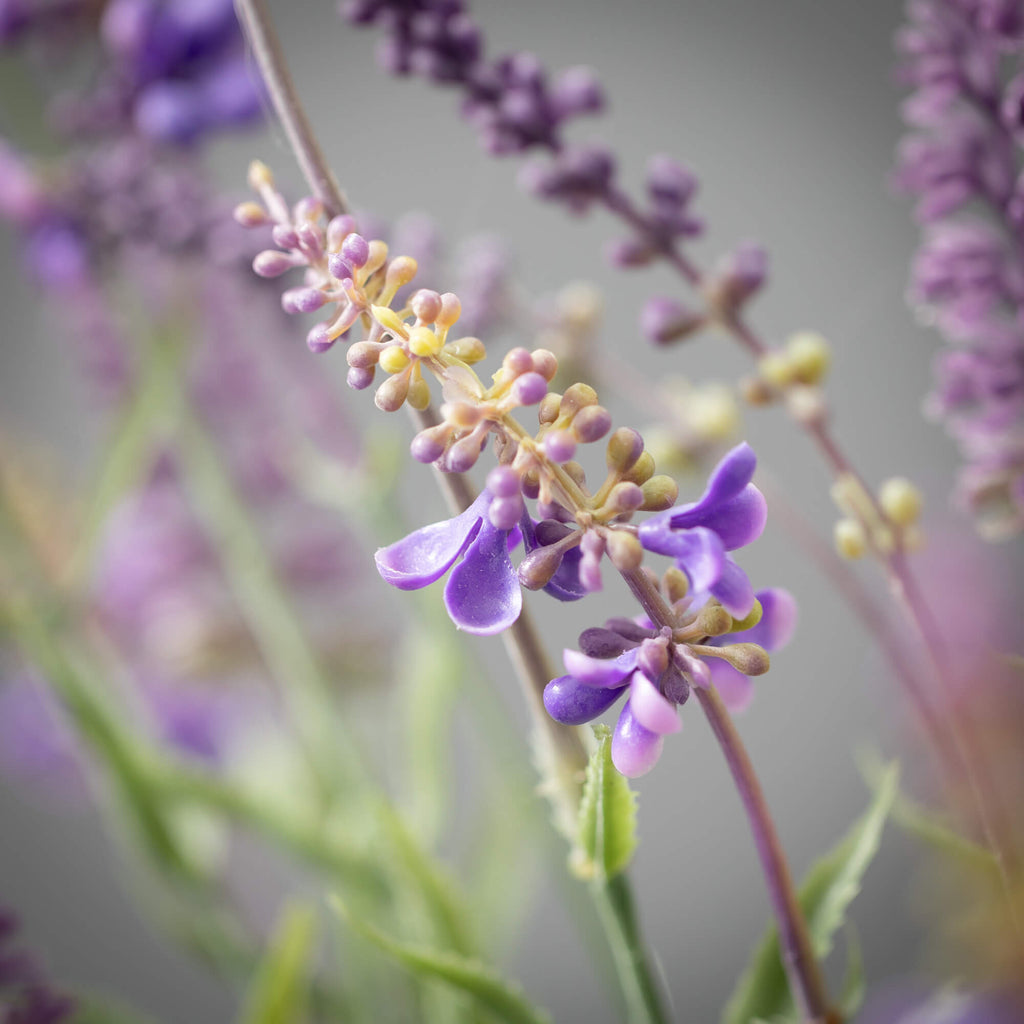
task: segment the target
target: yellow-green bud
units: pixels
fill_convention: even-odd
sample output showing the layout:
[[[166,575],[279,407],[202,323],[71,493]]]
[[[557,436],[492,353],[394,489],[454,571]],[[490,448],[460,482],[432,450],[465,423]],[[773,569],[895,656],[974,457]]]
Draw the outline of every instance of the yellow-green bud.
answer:
[[[834,539],[837,551],[844,558],[854,560],[861,558],[865,553],[867,546],[867,536],[861,523],[851,518],[843,518],[836,523],[834,529]]]
[[[770,659],[768,653],[759,645],[752,643],[737,643],[723,646],[719,648],[712,648],[721,657],[743,674],[749,676],[756,676],[766,673],[770,667]]]
[[[642,485],[652,478],[655,472],[656,466],[652,455],[648,451],[643,451],[630,469],[623,475],[626,480]]]
[[[785,353],[780,351],[770,351],[761,357],[758,364],[760,377],[766,382],[777,389],[784,389],[795,380],[794,368]]]
[[[670,604],[674,604],[686,597],[689,591],[689,582],[685,572],[674,566],[665,571],[662,581],[662,589]]]
[[[643,500],[640,510],[653,512],[662,511],[672,507],[675,503],[678,496],[678,486],[672,478],[666,475],[661,474],[653,476],[642,484]]]
[[[896,477],[883,482],[879,492],[879,503],[886,517],[896,526],[905,527],[913,525],[919,518],[922,506],[922,497],[920,492],[908,479],[901,477]]]
[[[383,350],[379,359],[379,364],[384,371],[389,374],[399,373],[407,367],[410,361],[409,356],[400,344],[394,344]]]
[[[369,277],[383,266],[387,259],[388,253],[388,247],[386,243],[379,239],[374,239],[369,242],[369,252],[367,261],[362,270],[365,279]]]
[[[581,464],[575,461],[568,461],[563,464],[562,468],[578,486],[584,487],[586,482],[585,471]]]
[[[390,262],[385,275],[385,291],[393,295],[397,290],[412,281],[416,274],[418,267],[417,262],[414,258],[407,256],[399,256]]]
[[[393,412],[398,410],[405,401],[409,390],[409,374],[397,374],[386,379],[375,392],[375,403],[383,412]]]
[[[561,405],[561,414],[571,418],[582,408],[597,404],[598,398],[596,391],[591,387],[583,383],[577,383],[570,386],[562,396]]]
[[[470,336],[458,339],[445,345],[446,352],[468,364],[474,364],[483,360],[487,354],[484,343],[478,338]]]
[[[248,170],[248,183],[251,189],[258,191],[265,186],[273,187],[274,181],[273,175],[269,167],[261,161],[257,160],[253,160],[250,164]]]
[[[634,429],[627,427],[621,427],[614,431],[609,438],[606,451],[606,463],[609,470],[618,473],[623,473],[629,470],[640,457],[644,450],[644,441],[640,434]]]
[[[761,603],[755,598],[754,604],[747,616],[740,620],[734,620],[731,631],[734,632],[741,632],[751,629],[759,623],[763,614],[763,609]]]
[[[409,349],[415,355],[421,357],[430,357],[435,355],[442,349],[442,340],[427,326],[417,326],[409,329]]]
[[[717,637],[733,631],[733,620],[729,612],[719,604],[709,604],[702,609],[697,618],[697,626],[703,635]]]
[[[425,410],[429,406],[431,398],[430,390],[426,381],[422,377],[418,377],[410,382],[407,398],[409,405],[414,409],[421,411]]]
[[[395,311],[384,305],[371,305],[372,317],[387,331],[396,336],[406,338],[408,330],[407,325]]]
[[[802,331],[791,336],[786,347],[786,353],[797,380],[805,384],[817,384],[824,378],[830,365],[830,348],[825,338],[816,332]]]
[[[609,558],[615,568],[621,571],[630,571],[638,567],[643,559],[643,549],[637,537],[625,530],[609,530],[606,535],[606,550]]]

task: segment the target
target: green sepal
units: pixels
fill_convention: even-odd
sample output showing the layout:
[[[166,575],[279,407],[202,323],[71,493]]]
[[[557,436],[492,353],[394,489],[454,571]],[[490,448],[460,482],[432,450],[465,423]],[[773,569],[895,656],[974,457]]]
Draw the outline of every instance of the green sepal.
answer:
[[[572,869],[580,878],[605,881],[622,872],[628,865],[637,846],[637,817],[636,794],[631,791],[627,779],[616,770],[611,759],[611,731],[607,725],[596,725],[593,730],[598,745],[589,759],[579,813],[576,846],[572,859]]]
[[[369,923],[353,916],[336,896],[331,901],[333,907],[353,930],[411,971],[421,976],[442,981],[472,997],[481,1008],[490,1012],[495,1018],[508,1024],[552,1024],[550,1016],[529,1002],[518,985],[503,978],[492,968],[478,960],[422,945],[407,944],[392,938]]]
[[[892,808],[898,789],[899,766],[894,763],[885,768],[868,809],[838,844],[811,867],[799,889],[798,899],[806,920],[814,953],[821,960],[831,951],[836,931],[842,926],[847,910],[859,891],[864,874],[878,850],[883,826]],[[782,962],[777,930],[773,925],[758,945],[723,1012],[722,1024],[746,1024],[753,1020],[791,1019],[794,1013],[792,1000]],[[859,950],[851,946],[851,963],[848,973],[849,998],[854,999],[858,996]]]

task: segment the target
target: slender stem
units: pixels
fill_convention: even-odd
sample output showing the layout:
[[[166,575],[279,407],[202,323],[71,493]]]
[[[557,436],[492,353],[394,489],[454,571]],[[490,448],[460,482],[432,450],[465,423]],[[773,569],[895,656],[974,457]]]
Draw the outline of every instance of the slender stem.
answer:
[[[661,1005],[659,987],[652,974],[637,923],[631,892],[624,875],[620,874],[606,881],[593,882],[590,886],[594,900],[609,940],[626,1003],[628,1024],[663,1024],[668,1020]]]
[[[778,925],[784,966],[794,1000],[806,1020],[823,1024],[838,1024],[840,1018],[830,1007],[820,966],[814,953],[806,923],[797,899],[791,875],[765,798],[750,758],[728,712],[715,689],[695,687],[698,698],[725,757],[747,814],[772,907]],[[622,572],[623,579],[655,625],[673,627],[673,616],[654,584],[640,569]]]

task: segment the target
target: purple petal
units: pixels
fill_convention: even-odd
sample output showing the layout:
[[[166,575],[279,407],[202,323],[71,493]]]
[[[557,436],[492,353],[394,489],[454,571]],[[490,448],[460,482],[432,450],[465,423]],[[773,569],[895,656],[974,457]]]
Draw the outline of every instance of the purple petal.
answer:
[[[549,582],[543,589],[548,594],[564,602],[579,600],[588,593],[584,588],[580,580],[579,565],[582,555],[578,546],[567,551],[563,556],[561,563]]]
[[[754,485],[750,484],[737,494],[722,503],[705,504],[703,500],[695,505],[674,510],[670,520],[672,528],[689,530],[699,526],[715,531],[728,551],[750,544],[762,534],[767,518],[767,506],[764,497]]]
[[[750,629],[727,637],[729,642],[750,642],[758,644],[768,651],[778,650],[789,642],[795,629],[798,615],[798,609],[794,597],[787,591],[781,588],[771,588],[758,592],[756,596],[762,606],[763,612],[762,617],[758,624]]]
[[[649,772],[659,758],[663,745],[663,737],[645,728],[632,713],[629,700],[623,708],[613,734],[611,754],[613,763],[620,773],[629,778],[636,778]]]
[[[475,540],[466,551],[465,556],[453,571],[445,587],[444,602],[456,627],[477,635],[491,635],[501,632],[515,622],[522,610],[522,594],[518,578],[509,556],[507,532],[496,529],[484,518]]]
[[[579,725],[593,720],[614,704],[620,697],[624,687],[600,688],[586,685],[566,674],[551,681],[545,688],[543,698],[545,707],[552,718],[565,725]]]
[[[721,504],[739,494],[751,481],[757,462],[756,455],[747,443],[743,442],[727,453],[713,470],[704,493],[696,504],[701,506]]]
[[[724,562],[719,578],[708,588],[728,612],[736,618],[743,618],[752,610],[755,597],[752,587],[745,573],[732,559],[727,557]]]
[[[378,550],[374,556],[379,573],[386,581],[402,590],[415,590],[428,585],[443,576],[478,533],[490,496],[484,491],[471,507],[454,518],[425,526],[392,545]]]
[[[639,538],[643,547],[656,553],[672,556],[689,578],[692,590],[702,592],[709,590],[719,577],[726,560],[724,545],[716,533],[703,527],[682,531],[672,529],[667,518],[660,516],[646,522],[639,527]]]
[[[636,666],[639,652],[639,647],[625,652],[614,659],[603,659],[591,658],[574,649],[565,649],[563,655],[564,664],[568,673],[584,685],[602,688],[623,685]]]
[[[709,658],[704,660],[710,671],[713,684],[730,712],[740,712],[748,707],[754,695],[753,681],[731,665],[719,658]]]
[[[630,706],[634,717],[644,728],[660,735],[677,732],[681,729],[681,721],[674,705],[663,696],[653,682],[641,670],[633,673],[630,683]]]

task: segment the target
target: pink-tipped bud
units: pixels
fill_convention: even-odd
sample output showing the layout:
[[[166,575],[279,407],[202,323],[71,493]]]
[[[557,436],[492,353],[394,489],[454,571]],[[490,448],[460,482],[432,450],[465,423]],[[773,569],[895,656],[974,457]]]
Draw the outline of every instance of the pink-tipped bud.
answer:
[[[250,228],[264,225],[269,221],[269,217],[265,209],[257,203],[252,201],[245,201],[234,208],[233,215],[235,221],[243,227]]]
[[[505,356],[502,363],[503,368],[507,370],[511,375],[517,376],[533,371],[534,366],[531,354],[525,348],[517,347],[509,351]]]
[[[598,441],[607,434],[611,427],[612,420],[611,415],[603,406],[593,405],[583,409],[574,417],[571,428],[574,435],[581,443],[590,443]]]
[[[561,405],[561,414],[571,417],[587,406],[596,405],[598,400],[596,391],[588,385],[581,383],[577,383],[570,386],[562,396]]]
[[[531,354],[534,371],[543,376],[546,381],[550,382],[555,376],[558,369],[558,360],[554,353],[546,349],[535,349]]]
[[[541,402],[547,393],[548,384],[544,377],[537,373],[531,371],[523,374],[517,378],[511,389],[511,394],[516,404],[520,406],[530,406]]]
[[[415,317],[426,324],[434,323],[442,308],[441,298],[438,292],[428,289],[420,289],[412,297],[410,305]]]
[[[278,277],[296,265],[292,257],[288,254],[274,250],[264,250],[257,255],[253,262],[253,270],[259,276],[266,278]]]
[[[544,439],[543,444],[545,455],[554,462],[560,464],[567,462],[574,457],[576,449],[576,441],[572,433],[567,430],[558,430],[548,434]]]
[[[509,465],[500,465],[493,468],[489,473],[486,480],[486,489],[497,498],[516,496],[520,494],[520,477]]]
[[[326,237],[327,248],[332,252],[338,251],[345,237],[356,230],[356,221],[351,215],[346,214],[333,217],[327,226]]]
[[[285,291],[281,297],[282,308],[287,313],[294,314],[311,313],[322,307],[327,301],[326,295],[319,289],[312,287],[300,287]]]
[[[613,487],[604,506],[615,515],[621,515],[631,513],[641,507],[644,500],[643,489],[635,483],[627,482],[620,482]]]
[[[353,267],[361,267],[365,265],[369,256],[369,244],[363,236],[353,232],[344,239],[340,251],[341,256]]]
[[[635,429],[627,427],[620,427],[609,438],[606,451],[606,463],[609,471],[619,473],[627,472],[636,462],[644,451],[644,442],[642,436]]]
[[[325,352],[334,344],[334,340],[330,336],[327,323],[318,323],[307,333],[307,345],[312,352],[319,354]]]
[[[474,466],[480,456],[482,449],[483,439],[475,434],[470,434],[456,443],[449,449],[446,462],[449,470],[453,472],[466,472]]]
[[[457,295],[449,292],[441,295],[441,309],[434,322],[442,329],[450,328],[459,318],[461,314],[461,303]]]
[[[426,464],[433,463],[443,455],[451,433],[450,428],[444,424],[422,430],[413,438],[410,448],[411,455],[416,461]]]
[[[340,281],[349,280],[353,278],[354,274],[354,269],[345,257],[339,252],[335,252],[328,255],[328,270],[333,277]]]
[[[289,224],[276,224],[272,230],[272,239],[277,246],[283,249],[296,249],[299,245],[299,237],[297,231]]]

